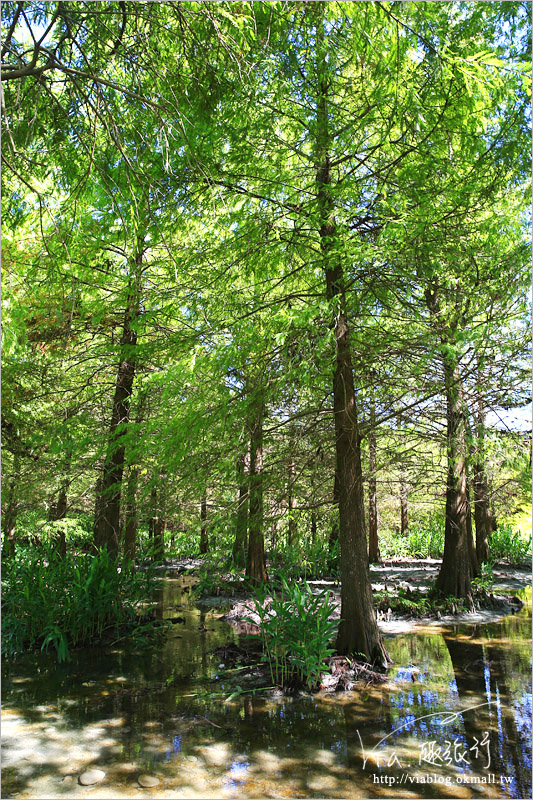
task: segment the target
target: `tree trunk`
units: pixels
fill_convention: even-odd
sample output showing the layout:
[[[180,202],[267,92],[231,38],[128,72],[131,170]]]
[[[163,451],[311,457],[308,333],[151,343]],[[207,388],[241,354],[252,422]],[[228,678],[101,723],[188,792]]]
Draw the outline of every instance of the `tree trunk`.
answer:
[[[100,492],[100,499],[96,506],[98,512],[94,527],[94,540],[97,547],[105,547],[114,558],[118,555],[120,531],[120,514],[121,492],[125,458],[125,435],[129,419],[130,403],[135,373],[135,352],[137,341],[135,325],[139,313],[140,293],[140,281],[142,262],[142,252],[138,252],[134,260],[130,281],[127,306],[125,311],[120,349],[121,355],[117,373],[107,452],[103,470]]]
[[[476,441],[474,459],[473,490],[474,498],[474,516],[476,532],[476,551],[479,564],[488,563],[490,556],[490,540],[493,530],[493,523],[490,505],[488,484],[485,467],[485,424],[483,403],[481,397],[478,400],[475,418],[475,429]]]
[[[338,509],[339,507],[339,483],[337,473],[335,469],[333,496],[332,502],[334,509],[334,516],[330,532],[328,546],[330,554],[339,537]]]
[[[370,563],[378,563],[380,559],[378,535],[377,482],[376,478],[377,462],[377,448],[375,422],[375,407],[373,399],[370,408],[369,451],[369,478],[368,482],[369,498],[369,527],[368,554]]]
[[[69,484],[68,479],[65,479],[62,484],[56,501],[51,503],[49,511],[49,521],[52,522],[65,519],[67,511],[67,493]],[[66,554],[66,539],[64,530],[61,526],[58,531],[57,546],[57,553],[61,558],[65,558]]]
[[[408,514],[408,494],[407,485],[405,479],[405,475],[402,468],[400,475],[400,513],[401,535],[407,537],[409,533]]]
[[[317,515],[314,511],[311,513],[310,536],[312,545],[315,545],[317,536]]]
[[[140,467],[138,463],[130,463],[128,478],[126,487],[125,518],[124,526],[123,549],[125,560],[134,562],[136,554],[136,550],[139,521],[137,502],[137,498]],[[138,403],[135,419],[135,425],[139,428],[144,420],[147,397],[147,390],[143,389],[139,394]]]
[[[468,546],[470,557],[472,572],[472,577],[480,577],[480,569],[473,537],[472,517],[470,495],[470,486],[468,478],[467,480],[466,492],[467,510],[466,523]]]
[[[246,579],[252,583],[257,584],[267,581],[264,547],[263,516],[263,427],[264,401],[260,399],[252,425],[250,441],[249,507],[249,518],[248,523],[249,535],[246,572]]]
[[[329,153],[328,106],[328,81],[324,75],[320,75],[317,103],[317,168],[316,180],[320,227],[319,233],[327,295],[335,316],[333,324],[336,346],[336,361],[333,379],[336,461],[339,488],[339,534],[341,561],[341,620],[339,625],[336,649],[341,654],[360,653],[371,662],[387,663],[387,657],[378,627],[374,610],[369,571],[364,510],[364,490],[361,463],[361,446],[350,349],[343,269],[336,244],[337,232],[334,211]],[[317,33],[317,63],[319,72],[327,68],[324,29],[323,10],[321,7]]]
[[[126,490],[126,514],[124,536],[124,556],[126,561],[134,561],[136,552],[136,548],[138,528],[138,521],[137,498],[139,470],[137,466],[132,466],[129,473]]]
[[[19,453],[14,453],[13,460],[13,472],[8,482],[6,494],[7,496],[2,516],[2,525],[4,537],[2,556],[15,555],[15,534],[18,509],[18,486],[20,481],[21,467]]]
[[[153,548],[154,560],[163,560],[165,553],[165,548],[164,537],[166,525],[165,514],[165,496],[164,492],[160,490],[157,494],[157,502],[156,511],[154,517],[153,540]]]
[[[151,542],[153,545],[153,541],[156,523],[157,511],[157,488],[154,481],[154,484],[151,489],[150,496],[150,516],[148,522],[148,535]],[[155,474],[151,480],[156,480]]]
[[[290,458],[288,475],[287,494],[288,516],[288,543],[289,547],[293,546],[296,540],[297,532],[296,509],[296,498],[294,494],[295,468],[292,452],[291,451]]]
[[[232,558],[234,565],[240,568],[245,567],[246,555],[246,542],[248,518],[248,488],[246,470],[246,454],[242,453],[237,460],[237,481],[239,489],[239,494],[237,510],[235,521],[235,537],[232,552]]]
[[[461,381],[458,363],[453,364],[450,355],[444,357],[444,367],[447,402],[447,447],[448,469],[446,515],[445,539],[443,559],[435,587],[443,594],[456,597],[467,597],[471,592],[472,566],[472,555],[469,545],[467,518],[468,505],[467,497],[466,450],[466,432]]]
[[[467,470],[467,423],[459,361],[455,351],[455,335],[456,323],[449,323],[441,311],[438,294],[438,287],[434,285],[426,290],[425,295],[432,326],[440,338],[446,400],[447,430],[447,465],[446,512],[444,551],[442,563],[436,582],[436,588],[442,595],[465,598],[470,595],[473,572],[472,565],[472,550],[469,546],[468,525]]]
[[[207,528],[207,497],[205,493],[201,501],[200,517],[201,521],[200,548],[200,553],[204,554],[208,553],[209,549],[209,544]]]

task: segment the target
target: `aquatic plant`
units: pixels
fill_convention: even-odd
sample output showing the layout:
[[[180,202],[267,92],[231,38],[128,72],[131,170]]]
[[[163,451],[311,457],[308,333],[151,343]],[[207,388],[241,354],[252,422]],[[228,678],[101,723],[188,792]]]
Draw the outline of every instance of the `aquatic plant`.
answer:
[[[4,563],[2,571],[3,622],[2,651],[10,656],[39,646],[45,651],[51,645],[55,648],[59,662],[69,660],[69,647],[89,643],[101,638],[104,633],[134,621],[139,608],[149,594],[153,579],[151,573],[134,571],[128,563],[120,565],[103,549],[95,555],[67,553],[66,558],[59,558],[53,548],[29,549]]]
[[[326,593],[314,594],[306,581],[300,584],[293,582],[289,583],[286,576],[280,576],[281,592],[270,597],[267,585],[259,586],[252,599],[259,619],[260,633],[263,650],[263,659],[268,662],[273,683],[280,686],[301,685],[312,690],[317,684],[321,673],[327,669],[326,659],[335,651],[328,645],[338,623],[330,618],[334,607]],[[251,617],[246,621],[255,622]]]

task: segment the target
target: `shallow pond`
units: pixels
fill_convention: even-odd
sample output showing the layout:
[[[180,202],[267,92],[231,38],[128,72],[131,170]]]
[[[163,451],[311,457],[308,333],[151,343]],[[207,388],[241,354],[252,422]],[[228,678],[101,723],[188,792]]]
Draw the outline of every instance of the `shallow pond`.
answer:
[[[159,608],[161,617],[183,617],[184,621],[173,625],[164,643],[145,647],[118,645],[99,650],[77,650],[68,665],[57,665],[50,655],[33,655],[4,666],[2,729],[2,798],[99,798],[292,797],[344,798],[531,797],[531,591],[525,609],[496,623],[431,630],[422,629],[386,640],[388,650],[395,663],[385,686],[359,688],[342,696],[325,694],[291,699],[265,697],[246,690],[246,680],[225,669],[213,649],[239,637],[218,618],[221,612],[204,612],[194,607],[189,598],[194,578],[162,579]],[[93,768],[104,770],[106,778],[96,786],[79,786],[78,775]],[[137,780],[142,773],[160,779],[156,788],[142,789]],[[238,682],[244,692],[228,700]]]

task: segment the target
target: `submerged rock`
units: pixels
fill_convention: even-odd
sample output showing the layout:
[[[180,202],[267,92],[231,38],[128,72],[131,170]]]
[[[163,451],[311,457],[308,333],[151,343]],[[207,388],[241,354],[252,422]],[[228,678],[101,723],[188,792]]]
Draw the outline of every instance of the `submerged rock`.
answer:
[[[146,788],[152,788],[158,786],[160,782],[160,779],[154,776],[148,775],[143,774],[138,777],[138,782],[141,787]]]
[[[87,786],[94,785],[102,781],[106,777],[106,773],[104,771],[97,769],[88,770],[80,775],[79,780],[80,785]]]

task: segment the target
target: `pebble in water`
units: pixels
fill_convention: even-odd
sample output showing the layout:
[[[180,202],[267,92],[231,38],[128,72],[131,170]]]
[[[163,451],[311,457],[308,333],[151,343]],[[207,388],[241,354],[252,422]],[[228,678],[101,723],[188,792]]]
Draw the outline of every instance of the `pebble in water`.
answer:
[[[159,785],[160,781],[157,777],[143,774],[138,777],[138,782],[141,787],[146,788],[152,788]]]
[[[100,782],[105,778],[106,774],[104,771],[97,769],[91,769],[81,774],[79,778],[79,783],[84,786],[88,786],[96,784]]]

